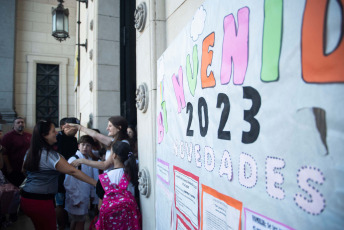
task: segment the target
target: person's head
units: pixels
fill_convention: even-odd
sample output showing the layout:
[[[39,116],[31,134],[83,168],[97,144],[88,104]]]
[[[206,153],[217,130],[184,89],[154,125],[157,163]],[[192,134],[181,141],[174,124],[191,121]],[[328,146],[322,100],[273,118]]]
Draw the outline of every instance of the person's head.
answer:
[[[56,138],[57,132],[56,132],[54,123],[50,121],[40,120],[42,121],[38,121],[33,130],[30,147],[28,151],[28,154],[24,164],[24,168],[25,170],[34,171],[38,170],[38,168],[40,160],[40,154],[42,150],[42,149],[46,149],[48,151],[52,149],[53,149],[53,145],[57,142]]]
[[[128,139],[127,129],[128,125],[128,123],[126,119],[124,117],[120,116],[113,116],[108,119],[108,127],[107,125],[108,136],[110,136],[116,138],[117,140],[121,140]]]
[[[25,126],[25,122],[24,118],[20,117],[16,117],[13,122],[13,129],[18,133],[22,134],[24,131]]]
[[[84,155],[85,155],[89,156],[92,151],[93,145],[94,145],[94,141],[92,137],[88,135],[85,135],[81,136],[78,142],[78,148],[80,152]]]
[[[56,131],[54,123],[50,121],[40,120],[42,121],[38,121],[33,130],[31,141],[31,145],[34,145],[38,147],[46,147],[54,145],[57,142],[56,137],[57,132]]]
[[[124,172],[128,174],[133,185],[136,186],[138,182],[138,170],[135,157],[134,157],[132,152],[131,152],[129,144],[125,142],[119,141],[117,141],[112,145],[111,150],[113,161],[114,162],[117,160],[121,162],[124,166]]]
[[[127,129],[128,136],[131,138],[134,138],[136,133],[135,130],[135,128],[131,125],[129,125]]]
[[[118,158],[120,162],[124,164],[128,159],[130,151],[130,147],[129,144],[121,141],[118,141],[113,144],[111,150],[113,159],[114,157]]]
[[[64,120],[65,124],[62,127],[62,131],[68,136],[75,136],[78,130],[78,128],[73,126],[69,127],[68,128],[64,126],[67,123],[76,124],[80,124],[80,122],[77,118],[73,117],[69,117]]]
[[[66,123],[67,118],[68,119],[66,116],[64,119],[63,117],[60,121],[60,129],[63,130],[63,127]]]

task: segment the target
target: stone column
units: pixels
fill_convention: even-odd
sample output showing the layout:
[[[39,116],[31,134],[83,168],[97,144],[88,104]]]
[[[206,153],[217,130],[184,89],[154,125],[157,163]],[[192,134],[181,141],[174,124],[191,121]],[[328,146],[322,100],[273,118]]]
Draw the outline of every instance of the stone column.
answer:
[[[16,1],[2,1],[0,5],[0,15],[2,15],[2,20],[0,20],[0,31],[3,31],[0,41],[0,83],[0,112],[2,115],[3,119],[10,123],[11,123],[16,115],[14,108],[14,82],[15,48],[15,33],[16,11]]]

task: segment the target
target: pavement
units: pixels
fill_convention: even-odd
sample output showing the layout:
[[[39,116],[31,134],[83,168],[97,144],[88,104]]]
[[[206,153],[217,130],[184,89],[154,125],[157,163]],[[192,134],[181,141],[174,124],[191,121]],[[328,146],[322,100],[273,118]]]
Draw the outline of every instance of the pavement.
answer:
[[[24,213],[20,212],[19,212],[17,221],[12,223],[7,221],[6,223],[1,226],[0,227],[1,230],[35,230],[34,226],[30,218],[25,215]],[[84,230],[88,230],[89,228],[90,221],[88,216],[87,216]],[[65,229],[65,230],[69,230],[69,227]]]

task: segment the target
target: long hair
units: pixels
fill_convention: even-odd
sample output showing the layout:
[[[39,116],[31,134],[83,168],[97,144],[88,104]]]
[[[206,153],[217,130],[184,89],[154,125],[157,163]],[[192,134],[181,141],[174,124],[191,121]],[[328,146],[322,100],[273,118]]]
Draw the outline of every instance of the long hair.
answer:
[[[136,160],[132,152],[130,152],[130,148],[129,144],[126,143],[121,141],[117,141],[112,145],[112,149],[113,153],[117,155],[122,163],[124,164],[124,172],[130,177],[130,181],[135,187],[135,189],[138,185],[138,168],[136,162]]]
[[[23,167],[25,171],[31,171],[31,172],[40,170],[39,169],[39,164],[40,162],[42,149],[44,148],[46,149],[48,153],[53,147],[47,143],[44,137],[48,135],[52,125],[56,126],[51,121],[47,121],[41,120],[42,121],[38,121],[34,128],[32,135],[30,147],[27,154]]]
[[[124,117],[120,116],[113,116],[108,119],[108,122],[109,120],[112,124],[112,125],[119,129],[119,132],[117,140],[121,141],[122,140],[129,140],[129,137],[127,133],[128,123],[126,119]]]

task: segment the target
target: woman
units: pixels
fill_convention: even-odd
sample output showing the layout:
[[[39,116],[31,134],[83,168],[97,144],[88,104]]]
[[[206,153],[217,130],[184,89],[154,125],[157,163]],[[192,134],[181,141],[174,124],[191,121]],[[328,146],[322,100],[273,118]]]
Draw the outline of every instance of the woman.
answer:
[[[107,125],[108,137],[91,129],[89,129],[81,125],[77,124],[67,124],[67,127],[73,127],[71,126],[77,127],[81,131],[91,136],[108,147],[111,147],[112,144],[118,141],[125,142],[129,144],[129,137],[127,133],[128,124],[127,120],[123,117],[119,116],[113,116],[108,119],[108,127]],[[106,154],[105,161],[95,161],[84,159],[78,159],[72,162],[73,166],[77,167],[81,164],[85,164],[89,166],[103,170],[106,172],[113,169],[113,161],[111,157],[111,150],[107,150]]]
[[[58,177],[60,173],[68,174],[73,176],[78,179],[95,186],[97,181],[70,165],[60,154],[53,150],[53,145],[57,142],[56,137],[57,133],[55,129],[55,125],[49,121],[39,121],[34,128],[30,147],[25,157],[23,168],[23,172],[27,174],[27,180],[21,192],[21,207],[24,213],[31,218],[36,230],[45,230],[56,229],[56,215],[54,205],[54,198],[58,188]]]

